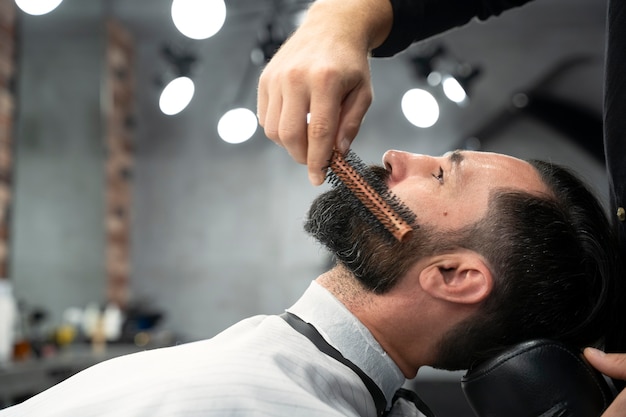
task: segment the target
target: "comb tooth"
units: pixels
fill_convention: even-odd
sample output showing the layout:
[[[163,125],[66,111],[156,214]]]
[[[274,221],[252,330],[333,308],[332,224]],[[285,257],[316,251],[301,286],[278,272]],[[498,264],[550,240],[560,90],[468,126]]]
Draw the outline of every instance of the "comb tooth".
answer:
[[[398,241],[401,241],[413,230],[402,214],[410,211],[402,205],[400,201],[387,190],[384,191],[384,196],[375,190],[359,172],[366,169],[364,164],[351,152],[348,158],[344,158],[340,152],[334,150],[330,163],[330,169],[333,175],[329,175],[329,182],[334,185],[342,183],[354,194],[369,211]],[[398,213],[394,206],[399,207],[402,213]]]

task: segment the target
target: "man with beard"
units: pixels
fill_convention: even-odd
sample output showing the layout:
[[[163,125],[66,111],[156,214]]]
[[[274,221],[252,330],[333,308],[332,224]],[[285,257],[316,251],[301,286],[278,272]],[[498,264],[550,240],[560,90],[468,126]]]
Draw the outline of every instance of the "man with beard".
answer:
[[[390,150],[383,156],[384,168],[373,168],[400,201],[415,213],[417,221],[409,241],[396,243],[372,226],[360,202],[340,186],[320,196],[312,205],[304,228],[333,252],[338,264],[315,280],[298,301],[281,316],[255,316],[232,326],[212,339],[120,357],[90,368],[21,404],[0,412],[0,416],[211,416],[249,415],[274,416],[382,416],[392,405],[395,392],[423,366],[462,370],[512,344],[531,338],[547,337],[581,347],[599,342],[611,325],[616,279],[616,242],[601,206],[580,181],[564,169],[549,163],[523,161],[505,155],[475,152],[453,152],[437,158]],[[403,415],[396,406],[389,415]]]
[[[415,43],[464,25],[472,19],[486,20],[533,0],[319,0],[312,3],[305,18],[264,69],[259,82],[258,95],[258,116],[268,138],[283,146],[296,161],[307,165],[310,181],[316,186],[323,182],[323,170],[334,148],[346,152],[356,136],[373,97],[369,58],[393,56]],[[611,219],[621,243],[621,264],[626,258],[626,165],[623,160],[626,153],[626,118],[623,114],[626,110],[626,2],[622,0],[608,0],[607,5],[603,120],[605,155],[608,175]],[[593,365],[612,378],[615,386],[621,390],[625,384],[616,379],[626,379],[626,355],[606,355],[588,350],[585,355]],[[608,352],[626,352],[626,330],[621,322],[605,340],[604,349]],[[626,389],[604,416],[626,415]]]

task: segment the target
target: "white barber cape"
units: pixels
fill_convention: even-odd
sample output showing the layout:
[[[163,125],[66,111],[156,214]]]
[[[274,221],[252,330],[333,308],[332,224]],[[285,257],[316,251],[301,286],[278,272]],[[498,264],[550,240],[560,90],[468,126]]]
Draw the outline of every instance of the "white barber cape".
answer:
[[[358,375],[351,369],[323,353],[307,338],[293,329],[280,316],[255,316],[235,324],[212,339],[122,356],[95,365],[22,403],[0,411],[0,417],[179,417],[232,416],[347,416],[376,417],[377,413],[373,398]],[[314,281],[301,298],[287,311],[313,325],[326,341],[367,374],[381,390],[390,406],[391,400],[405,380],[397,366],[386,354],[367,329],[344,306]],[[387,416],[421,416],[416,408],[409,402],[398,402]]]

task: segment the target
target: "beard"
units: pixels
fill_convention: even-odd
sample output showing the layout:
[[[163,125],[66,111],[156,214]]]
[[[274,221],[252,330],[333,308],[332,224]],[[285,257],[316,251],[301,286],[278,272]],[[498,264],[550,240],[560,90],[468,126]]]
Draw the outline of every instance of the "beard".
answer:
[[[463,246],[461,243],[471,235],[472,228],[460,231],[435,231],[435,227],[415,224],[412,235],[404,241],[400,242],[385,235],[386,231],[347,187],[341,184],[320,195],[313,201],[304,225],[304,230],[328,249],[338,263],[345,267],[354,277],[368,289],[378,294],[382,294],[391,289],[417,261],[427,256],[451,250]],[[488,346],[484,346],[484,338],[480,337],[493,325],[485,316],[477,315],[455,325],[442,338],[438,343],[437,354],[431,366],[440,369],[453,370],[466,369],[486,352],[491,353]],[[389,174],[383,167],[373,166],[369,168],[384,182]]]
[[[377,293],[383,293],[390,289],[427,250],[431,243],[431,233],[423,226],[415,226],[411,236],[402,242],[390,239],[385,229],[352,192],[344,185],[340,183],[335,188],[320,195],[313,201],[304,225],[305,231],[327,248],[338,262],[348,269],[357,279],[369,289]],[[376,176],[383,184],[389,174],[382,166],[370,166],[371,174]]]

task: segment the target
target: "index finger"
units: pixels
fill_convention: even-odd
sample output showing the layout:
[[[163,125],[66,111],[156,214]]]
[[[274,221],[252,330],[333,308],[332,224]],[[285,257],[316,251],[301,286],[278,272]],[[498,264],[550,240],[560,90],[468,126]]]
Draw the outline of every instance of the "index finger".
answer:
[[[307,162],[309,177],[312,184],[317,185],[322,184],[325,178],[325,171],[328,166],[331,155],[335,144],[341,109],[341,97],[330,94],[326,91],[313,90],[311,99],[310,110],[310,118],[307,130],[308,145],[307,156]]]

